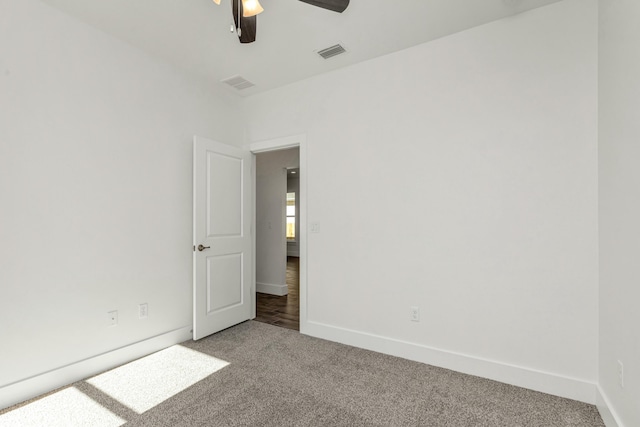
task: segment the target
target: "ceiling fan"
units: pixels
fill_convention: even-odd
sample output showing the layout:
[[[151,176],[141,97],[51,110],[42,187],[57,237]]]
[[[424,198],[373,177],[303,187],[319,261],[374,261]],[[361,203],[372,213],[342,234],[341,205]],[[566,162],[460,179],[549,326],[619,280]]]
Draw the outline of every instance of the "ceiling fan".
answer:
[[[258,0],[232,0],[232,5],[235,28],[241,43],[253,43],[256,39],[257,15],[264,11]],[[350,0],[298,0],[314,6],[341,13],[348,7]],[[213,0],[216,4],[220,4],[221,0]]]

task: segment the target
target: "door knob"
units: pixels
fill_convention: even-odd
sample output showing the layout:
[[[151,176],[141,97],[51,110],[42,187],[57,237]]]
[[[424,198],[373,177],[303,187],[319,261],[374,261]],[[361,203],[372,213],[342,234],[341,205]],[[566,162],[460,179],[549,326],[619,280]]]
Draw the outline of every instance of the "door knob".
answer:
[[[201,244],[199,244],[197,248],[199,250],[197,251],[202,251],[206,249],[208,249],[211,247],[209,246],[204,246]]]

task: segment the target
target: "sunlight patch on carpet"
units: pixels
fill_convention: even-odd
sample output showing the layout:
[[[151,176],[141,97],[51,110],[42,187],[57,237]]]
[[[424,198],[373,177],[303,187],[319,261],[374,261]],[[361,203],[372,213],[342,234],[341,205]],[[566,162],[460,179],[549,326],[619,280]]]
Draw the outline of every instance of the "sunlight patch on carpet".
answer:
[[[97,376],[85,381],[139,414],[143,413],[194,384],[228,365],[228,362],[207,355],[181,346],[176,345]]]
[[[0,416],[0,426],[7,427],[39,427],[43,426],[55,427],[91,426],[96,427],[116,427],[124,425],[126,421],[120,418],[75,388],[71,387],[60,391]]]

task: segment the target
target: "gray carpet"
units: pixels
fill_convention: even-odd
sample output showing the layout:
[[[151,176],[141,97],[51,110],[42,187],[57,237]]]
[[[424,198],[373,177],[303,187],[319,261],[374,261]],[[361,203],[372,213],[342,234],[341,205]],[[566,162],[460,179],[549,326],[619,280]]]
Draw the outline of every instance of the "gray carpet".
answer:
[[[76,383],[76,387],[127,421],[127,426],[426,426],[605,426],[594,406],[414,362],[301,335],[295,331],[250,321],[197,342],[184,342],[184,346],[229,362],[228,366],[141,415],[135,413],[84,382]]]

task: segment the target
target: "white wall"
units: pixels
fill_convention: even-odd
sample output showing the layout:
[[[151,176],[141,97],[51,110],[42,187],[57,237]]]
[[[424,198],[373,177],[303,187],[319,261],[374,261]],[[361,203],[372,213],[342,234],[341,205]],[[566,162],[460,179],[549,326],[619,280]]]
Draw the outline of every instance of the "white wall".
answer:
[[[0,387],[137,342],[175,330],[192,326],[192,271],[192,139],[193,133],[240,145],[237,98],[218,94],[134,49],[35,0],[0,0],[0,343]],[[17,398],[7,387],[0,389],[0,408]],[[107,311],[119,309],[119,326],[107,328]],[[137,305],[143,302],[149,303],[149,319],[138,320]]]
[[[640,311],[637,306],[640,299],[640,177],[640,122],[637,115],[640,110],[640,52],[637,47],[640,36],[640,5],[637,1],[627,0],[620,1],[602,0],[600,4],[600,42],[599,121],[600,225],[600,330],[599,383],[603,394],[620,425],[640,426]],[[624,389],[618,383],[618,360],[624,363]]]
[[[283,150],[256,154],[256,288],[258,292],[280,295],[286,295],[288,290],[286,282],[286,263],[285,210],[287,183],[287,177],[286,168],[299,168],[299,148]]]
[[[421,360],[454,368],[453,360],[464,360],[455,368],[554,393],[593,402],[597,375],[598,282],[597,211],[597,7],[596,1],[569,0],[245,99],[245,107],[250,118],[249,139],[256,141],[303,133],[308,137],[308,221],[321,223],[321,233],[308,235],[308,324],[305,332],[401,355],[403,347],[423,350]],[[421,322],[409,322],[409,306],[420,306]],[[352,191],[345,191],[343,183],[348,180]],[[432,355],[448,353],[441,361]]]

